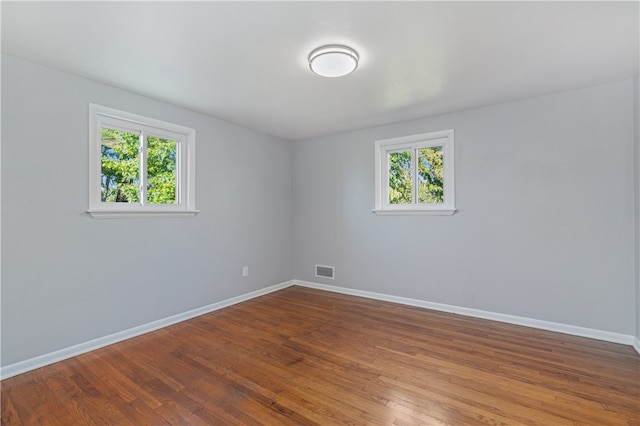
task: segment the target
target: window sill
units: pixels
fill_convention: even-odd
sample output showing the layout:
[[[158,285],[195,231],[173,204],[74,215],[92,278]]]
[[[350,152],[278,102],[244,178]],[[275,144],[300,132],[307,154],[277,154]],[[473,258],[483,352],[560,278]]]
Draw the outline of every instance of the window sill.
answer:
[[[445,215],[453,215],[456,211],[455,207],[451,209],[374,209],[371,211],[377,215],[436,215],[440,216]]]
[[[147,210],[87,210],[87,213],[92,217],[96,219],[110,219],[133,218],[143,218],[160,217],[164,218],[169,217],[185,217],[194,216],[199,213],[199,210],[185,210],[175,211]]]

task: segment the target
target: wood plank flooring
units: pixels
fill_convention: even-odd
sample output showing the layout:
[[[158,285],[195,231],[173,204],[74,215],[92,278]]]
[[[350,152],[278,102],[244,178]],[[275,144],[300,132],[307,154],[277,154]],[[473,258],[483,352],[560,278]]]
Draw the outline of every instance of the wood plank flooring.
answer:
[[[315,425],[519,425],[640,425],[640,357],[631,347],[484,320],[297,287],[292,287],[2,381],[1,424],[52,425],[99,424],[145,425]]]

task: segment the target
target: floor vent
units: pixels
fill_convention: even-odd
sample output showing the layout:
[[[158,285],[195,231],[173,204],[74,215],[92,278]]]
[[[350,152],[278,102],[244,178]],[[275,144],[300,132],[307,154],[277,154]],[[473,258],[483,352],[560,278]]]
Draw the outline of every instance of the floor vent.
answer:
[[[331,266],[315,265],[316,271],[316,277],[328,278],[329,279],[334,279],[334,276],[335,268]]]

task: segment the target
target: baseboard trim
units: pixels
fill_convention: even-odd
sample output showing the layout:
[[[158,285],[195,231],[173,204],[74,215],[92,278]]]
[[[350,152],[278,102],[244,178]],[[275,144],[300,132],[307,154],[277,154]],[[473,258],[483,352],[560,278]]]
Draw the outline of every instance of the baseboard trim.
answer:
[[[294,280],[295,285],[344,294],[391,302],[434,310],[507,323],[562,333],[632,346],[640,355],[640,341],[633,336],[576,326],[499,313],[432,302],[354,289],[298,280]]]
[[[378,293],[299,280],[291,280],[248,293],[135,327],[36,357],[5,366],[0,368],[0,380],[11,377],[125,340],[205,314],[295,285],[343,294],[396,303],[479,318],[525,326],[632,346],[640,356],[640,339],[628,335],[581,327],[474,309]]]
[[[97,349],[144,334],[165,327],[205,314],[258,297],[293,285],[295,281],[288,281],[211,304],[135,327],[49,353],[2,367],[0,367],[0,380],[20,374]]]

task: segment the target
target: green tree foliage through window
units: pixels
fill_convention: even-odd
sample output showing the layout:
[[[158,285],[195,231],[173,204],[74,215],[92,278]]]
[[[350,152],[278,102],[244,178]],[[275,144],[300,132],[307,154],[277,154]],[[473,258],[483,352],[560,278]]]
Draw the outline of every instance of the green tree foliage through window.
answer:
[[[114,202],[135,203],[139,202],[139,135],[132,133],[110,129],[102,128],[101,159],[101,202]]]
[[[150,136],[147,140],[147,175],[148,179],[147,188],[147,203],[168,204],[172,204],[176,202],[176,186],[177,142]]]
[[[101,128],[101,202],[130,203],[141,203],[140,183],[142,179],[140,175],[140,134],[105,128]],[[160,204],[176,204],[177,151],[178,143],[167,139],[147,136],[146,167],[147,195],[146,202]]]
[[[444,199],[443,153],[441,145],[436,147],[422,148],[418,148],[418,203],[426,203],[430,204],[443,203]]]
[[[389,152],[389,204],[410,204],[412,201],[412,171],[411,173],[412,158],[411,151]]]
[[[418,198],[417,203],[426,204],[444,203],[443,146],[435,146],[410,150],[396,151],[388,153],[389,180],[389,204],[413,204],[413,186],[415,182],[418,190]],[[415,181],[413,177],[413,155],[417,155],[417,163],[418,173]]]

